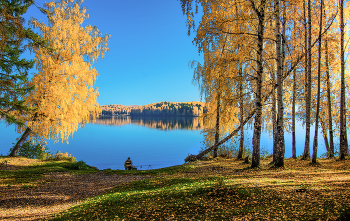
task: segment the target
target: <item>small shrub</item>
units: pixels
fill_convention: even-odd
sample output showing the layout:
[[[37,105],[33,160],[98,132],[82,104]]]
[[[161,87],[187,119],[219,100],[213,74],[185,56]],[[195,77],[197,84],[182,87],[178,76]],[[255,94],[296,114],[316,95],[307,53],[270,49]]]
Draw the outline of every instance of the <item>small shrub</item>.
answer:
[[[42,160],[46,160],[50,154],[51,153],[46,152],[42,152],[44,153],[40,153],[38,157],[38,159]]]
[[[49,154],[46,158],[46,160],[52,160],[57,161],[66,160],[70,162],[74,163],[76,162],[76,158],[74,157],[70,154],[67,153],[69,152],[63,153],[59,151],[58,151],[54,154]]]
[[[42,156],[50,154],[50,150],[46,147],[40,144],[33,144],[30,142],[25,142],[20,149],[18,155],[32,159],[43,159]],[[13,150],[13,147],[11,147],[9,153]]]
[[[260,150],[260,155],[263,159],[268,157],[270,153],[269,152],[268,150],[267,150],[262,146]]]
[[[228,148],[224,148],[226,147],[222,148],[219,148],[218,151],[218,156],[222,158],[232,158],[233,156],[233,150]]]
[[[244,146],[243,151],[242,155],[244,159],[248,154],[249,158],[252,158],[252,148],[245,147]],[[237,150],[234,154],[235,157],[239,156],[238,155],[238,148]]]
[[[74,163],[69,166],[70,169],[79,170],[86,170],[90,168],[84,161],[80,160],[80,161]]]
[[[301,155],[297,156],[297,159],[302,159],[304,155],[304,153],[301,153]]]
[[[320,158],[328,158],[330,156],[330,152],[328,151],[326,152],[322,154],[321,154]],[[335,149],[334,156],[335,157],[339,157],[339,152],[336,150]]]
[[[321,154],[320,158],[327,158],[329,155],[329,151],[326,152],[322,154]]]

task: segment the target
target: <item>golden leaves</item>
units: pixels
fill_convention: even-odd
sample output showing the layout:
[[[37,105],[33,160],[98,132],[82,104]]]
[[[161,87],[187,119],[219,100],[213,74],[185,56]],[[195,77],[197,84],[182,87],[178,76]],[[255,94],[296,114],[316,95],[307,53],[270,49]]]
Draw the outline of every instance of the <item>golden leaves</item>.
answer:
[[[63,0],[60,2],[52,2],[45,4],[49,12],[49,24],[47,25],[36,20],[32,20],[32,24],[41,30],[43,36],[49,43],[53,50],[51,51],[45,48],[39,47],[33,49],[36,54],[37,67],[39,71],[32,79],[32,83],[36,86],[35,91],[28,97],[27,103],[34,107],[39,107],[39,111],[35,115],[27,119],[27,124],[41,140],[50,138],[54,140],[60,139],[68,141],[68,137],[76,131],[81,125],[89,122],[90,116],[94,118],[101,112],[97,102],[98,90],[93,88],[93,84],[98,76],[97,70],[91,66],[96,60],[108,50],[107,43],[110,35],[102,35],[96,27],[86,26],[82,26],[83,20],[89,16],[86,13],[86,8],[81,8],[80,5],[83,1]]]
[[[199,52],[204,53],[204,63],[195,65],[193,61],[191,67],[195,67],[194,80],[198,81],[206,101],[212,105],[207,116],[211,121],[207,126],[212,129],[215,124],[215,120],[217,93],[222,92],[221,105],[222,113],[229,112],[231,106],[238,107],[239,89],[234,83],[239,84],[244,82],[246,90],[244,94],[252,100],[256,94],[257,84],[255,80],[257,76],[257,47],[258,15],[257,10],[263,1],[234,1],[224,0],[220,1],[202,0],[181,0],[184,15],[187,15],[188,29],[195,28],[190,24],[194,23],[193,6],[201,4],[203,13],[194,40]],[[288,120],[287,112],[291,113],[293,100],[295,96],[297,110],[295,115],[304,116],[306,103],[305,98],[305,76],[304,72],[305,64],[302,56],[305,52],[305,32],[309,30],[305,25],[304,16],[304,1],[283,1],[283,9],[285,13],[281,11],[281,26],[285,26],[284,40],[285,45],[283,61],[284,75],[290,75],[292,68],[296,69],[296,90],[293,94],[293,78],[289,77],[283,80],[283,103],[285,111],[284,122],[285,129],[289,128],[291,124]],[[330,82],[332,113],[328,113],[326,96],[321,96],[321,110],[320,115],[325,124],[325,128],[329,128],[327,118],[334,121],[336,131],[339,124],[340,72],[340,41],[339,18],[337,17],[333,20],[334,16],[339,16],[339,1],[325,1],[323,27],[327,32],[322,34],[322,44],[321,75],[326,75],[326,65],[330,66]],[[263,52],[262,95],[271,95],[271,89],[277,86],[272,78],[276,73],[276,68],[275,13],[273,9],[274,1],[266,1],[266,19],[263,25]],[[311,51],[312,81],[311,118],[315,120],[316,110],[316,100],[317,76],[317,40],[319,36],[320,1],[313,1],[311,15],[312,24],[311,31],[312,38],[314,43]],[[264,106],[262,116],[268,129],[273,130],[271,110],[275,101],[264,97]],[[350,2],[347,2],[344,10],[345,22],[350,21]],[[328,41],[329,61],[327,65],[324,57],[326,48],[324,41]],[[350,85],[349,68],[345,68],[346,82],[348,88]],[[325,77],[322,76],[322,94],[327,94]],[[345,25],[345,42],[348,42],[350,27]],[[244,78],[240,78],[239,72],[239,64],[243,65]],[[246,112],[253,106],[248,102],[244,106]],[[219,85],[220,75],[223,80],[224,84]],[[349,51],[350,44],[346,44],[346,51]],[[237,109],[230,114],[239,114]],[[225,84],[231,81],[235,82],[231,85]],[[350,105],[350,99],[346,99],[348,105]],[[220,127],[225,128],[220,121]],[[350,121],[347,121],[349,127]]]

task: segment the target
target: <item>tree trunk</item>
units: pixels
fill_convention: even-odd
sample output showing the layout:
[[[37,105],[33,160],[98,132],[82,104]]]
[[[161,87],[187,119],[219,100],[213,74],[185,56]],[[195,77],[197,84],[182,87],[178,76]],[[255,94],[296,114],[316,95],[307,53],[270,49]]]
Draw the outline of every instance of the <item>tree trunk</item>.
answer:
[[[333,119],[332,114],[331,95],[330,87],[331,89],[330,82],[330,73],[329,64],[328,45],[328,40],[326,40],[326,46],[325,44],[326,50],[326,68],[327,86],[327,92],[328,110],[328,116],[329,142],[329,157],[332,158],[334,157],[334,149],[333,134],[332,123]]]
[[[27,139],[31,132],[31,129],[28,127],[17,142],[10,154],[9,156],[13,157],[17,156],[22,145]]]
[[[310,120],[311,116],[310,112],[311,104],[311,36],[311,2],[312,1],[308,0],[308,48],[307,46],[308,54],[307,75],[307,94],[305,104],[306,102],[306,115],[305,119],[306,129],[305,143],[303,159],[307,159],[310,158],[310,143],[309,145],[310,139]]]
[[[319,36],[318,55],[318,65],[317,88],[317,96],[316,113],[315,132],[314,136],[313,147],[312,163],[316,163],[317,158],[318,138],[318,124],[319,118],[320,98],[320,92],[321,64],[321,58],[322,54],[321,53],[322,37],[321,35],[322,31],[322,27],[323,7],[323,0],[321,0],[320,7],[320,27]]]
[[[277,127],[276,148],[277,152],[276,157],[275,166],[279,167],[283,167],[284,165],[284,138],[283,115],[283,100],[282,93],[283,89],[282,76],[283,75],[282,70],[282,62],[281,45],[280,22],[280,11],[279,0],[275,0],[275,22],[276,48],[276,52],[277,74],[277,101],[278,105],[277,122]]]
[[[343,160],[345,159],[346,144],[345,133],[346,135],[345,116],[345,78],[344,49],[344,27],[343,10],[344,0],[340,0],[340,22],[341,42],[341,88],[340,109],[340,159]]]
[[[281,60],[282,68],[281,66],[282,74],[284,73],[285,56],[285,47],[286,43],[285,39],[286,33],[286,6],[285,1],[282,1],[283,11],[283,17],[282,28],[281,45]]]
[[[348,156],[348,146],[347,131],[347,122],[346,124],[347,118],[346,119],[347,115],[346,100],[346,95],[345,97],[344,100],[345,98],[344,104],[345,102],[344,107],[344,124],[345,130],[344,128],[345,132],[344,134],[345,138],[345,150],[344,152],[345,156]]]
[[[240,71],[241,83],[240,81],[239,86],[240,104],[240,124],[243,125],[244,117],[244,109],[243,88],[243,76],[241,64],[240,65]],[[239,149],[237,157],[237,159],[242,159],[244,143],[244,127],[242,126],[240,130],[240,142]]]
[[[276,83],[275,78],[275,73],[272,72],[271,75],[272,80],[273,84],[271,100],[272,102],[271,114],[273,129],[273,163],[277,162],[276,161],[277,153],[277,141],[276,143],[277,135],[277,126],[276,115],[277,117],[276,110],[276,91],[275,87]]]
[[[220,91],[217,91],[217,106],[216,110],[217,114],[216,118],[215,135],[215,143],[216,145],[219,141],[219,137],[220,121],[220,98],[221,100],[220,95]],[[213,156],[215,158],[217,157],[217,153],[219,145],[218,147],[217,145],[215,149],[214,147]]]
[[[324,139],[327,153],[327,157],[329,157],[330,148],[329,145],[327,134],[327,130],[325,125],[324,124],[324,120],[323,122],[321,115],[320,118],[319,117],[321,125]]]
[[[292,156],[295,160],[296,158],[296,145],[295,128],[295,113],[296,95],[296,71],[294,68],[293,75],[293,89],[292,106]]]
[[[265,11],[266,0],[261,0],[261,4],[260,4],[259,8],[254,8],[258,18],[258,36],[257,47],[258,45],[257,52],[257,62],[256,85],[256,100],[255,104],[256,108],[255,117],[253,137],[253,141],[252,142],[253,146],[252,161],[251,167],[254,168],[259,166],[260,162],[260,144],[261,130],[261,126],[262,118],[261,120],[262,110],[262,86],[263,64],[263,51],[264,43],[263,45],[264,33]],[[255,5],[252,6],[255,7]]]
[[[284,136],[284,120],[283,115],[284,117],[283,98],[283,78],[285,63],[285,51],[286,43],[285,39],[286,33],[286,2],[284,1],[282,1],[283,9],[283,15],[282,32],[282,36],[281,40],[282,44],[282,55],[280,80],[281,86],[281,93],[280,97],[281,103],[280,101],[281,107],[281,126],[283,131],[281,132],[280,139],[282,140],[281,143],[282,166],[284,166],[285,145]]]
[[[345,147],[344,154],[346,156],[348,156],[348,146],[347,131],[347,122],[346,124],[347,119],[347,115],[346,100],[346,96],[345,94],[344,101],[344,129],[345,133],[344,134],[345,145],[344,149]],[[345,63],[344,64],[345,66]]]

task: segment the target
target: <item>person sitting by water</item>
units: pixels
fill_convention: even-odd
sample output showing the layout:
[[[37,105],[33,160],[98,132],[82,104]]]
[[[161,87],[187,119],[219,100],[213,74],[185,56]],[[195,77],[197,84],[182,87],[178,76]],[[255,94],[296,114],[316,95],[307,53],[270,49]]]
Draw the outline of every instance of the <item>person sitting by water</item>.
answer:
[[[132,160],[131,162],[130,157],[128,157],[128,158],[125,162],[124,164],[125,170],[131,170],[133,166],[132,165]]]

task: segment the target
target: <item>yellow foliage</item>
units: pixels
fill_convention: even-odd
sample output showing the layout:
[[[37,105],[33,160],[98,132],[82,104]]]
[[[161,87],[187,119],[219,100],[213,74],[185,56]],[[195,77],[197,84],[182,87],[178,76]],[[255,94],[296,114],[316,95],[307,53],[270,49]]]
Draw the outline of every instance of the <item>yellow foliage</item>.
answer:
[[[273,119],[277,117],[273,112],[273,108],[276,104],[272,94],[282,95],[273,90],[277,83],[273,76],[277,74],[276,31],[276,23],[274,7],[277,1],[254,0],[250,1],[234,1],[224,0],[220,1],[208,0],[181,0],[183,12],[187,17],[189,23],[188,28],[196,31],[194,42],[198,49],[204,56],[204,63],[196,66],[192,65],[195,69],[194,77],[199,83],[207,103],[211,105],[207,116],[211,115],[211,121],[207,126],[212,129],[215,125],[216,102],[217,92],[222,92],[220,112],[224,113],[233,107],[239,106],[240,92],[236,84],[244,84],[248,100],[255,100],[259,103],[257,89],[261,89],[262,99],[262,121],[256,123],[262,125],[272,133],[273,126]],[[296,116],[305,123],[306,103],[311,105],[311,125],[316,117],[317,69],[318,56],[317,49],[320,30],[320,1],[311,1],[311,20],[312,26],[308,27],[308,14],[307,9],[308,1],[297,0],[299,1],[278,1],[281,6],[279,17],[281,22],[281,32],[285,26],[286,33],[280,33],[284,35],[283,80],[283,89],[282,93],[284,113],[283,121],[284,131],[289,132],[292,126],[289,115],[292,111],[293,96],[297,107]],[[331,0],[325,1],[323,13],[323,24],[321,53],[323,53],[321,61],[321,99],[320,116],[325,128],[328,128],[328,119],[332,120],[335,126],[332,130],[337,131],[339,127],[340,91],[340,56],[339,1]],[[306,73],[305,69],[307,42],[305,46],[305,36],[311,28],[311,100],[306,99],[307,92],[306,88]],[[263,53],[263,73],[258,72],[258,23],[264,13],[265,19],[262,25]],[[326,65],[329,65],[330,83],[332,113],[328,113],[328,105],[326,97]],[[200,6],[203,14],[198,27],[194,27],[194,7]],[[349,49],[349,35],[350,27],[345,25],[345,51],[347,57]],[[344,7],[344,22],[348,24],[350,17],[350,1]],[[244,112],[248,113],[258,105],[252,106],[251,102],[244,102]],[[349,69],[345,68],[346,87],[349,88],[350,84]],[[326,40],[328,45],[329,62],[325,62]],[[293,94],[293,69],[295,69],[296,85],[295,91]],[[226,131],[227,126],[220,121],[220,132]],[[238,66],[243,65],[243,77],[239,77]],[[347,90],[346,106],[350,106],[349,91]],[[258,84],[257,78],[261,75],[262,82]],[[231,115],[239,114],[238,107]],[[346,120],[347,126],[350,127],[350,121]],[[238,124],[232,120],[231,125]]]
[[[98,76],[98,72],[92,65],[98,58],[102,54],[108,51],[107,42],[109,35],[102,36],[98,29],[89,25],[82,26],[84,19],[89,17],[86,13],[86,8],[81,8],[80,5],[84,1],[63,0],[60,2],[54,2],[47,3],[49,24],[47,25],[34,19],[31,22],[35,27],[40,29],[44,38],[48,41],[53,50],[40,47],[33,47],[35,54],[37,68],[39,72],[33,76],[31,84],[35,85],[35,91],[28,97],[27,102],[30,106],[40,108],[34,115],[23,117],[26,122],[24,127],[18,128],[18,132],[28,127],[33,131],[31,139],[35,137],[39,139],[38,141],[45,142],[44,139],[52,139],[56,141],[60,138],[68,142],[68,137],[72,134],[82,125],[89,122],[91,115],[95,121],[95,118],[101,111],[97,102],[98,93],[97,88],[93,88],[93,84],[96,80]]]

